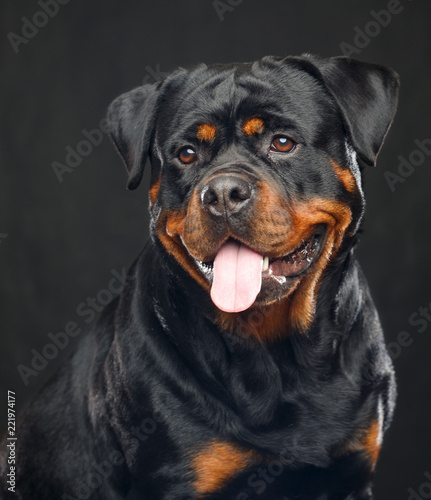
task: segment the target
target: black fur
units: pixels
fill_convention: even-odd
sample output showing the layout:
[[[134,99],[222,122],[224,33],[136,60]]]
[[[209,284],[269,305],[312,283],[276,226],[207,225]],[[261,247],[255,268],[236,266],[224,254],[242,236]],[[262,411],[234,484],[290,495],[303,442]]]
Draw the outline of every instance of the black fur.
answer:
[[[394,373],[385,347],[379,319],[354,253],[364,202],[361,186],[354,194],[345,191],[329,167],[328,158],[351,167],[359,185],[362,163],[374,164],[395,111],[398,83],[395,73],[382,67],[341,58],[323,59],[305,56],[281,59],[269,57],[252,64],[200,66],[191,71],[179,70],[159,84],[146,85],[118,98],[110,107],[109,118],[113,139],[129,171],[129,188],[137,188],[148,156],[152,162],[152,184],[161,179],[156,201],[151,204],[151,240],[130,270],[124,290],[104,311],[95,329],[81,341],[77,350],[21,417],[18,429],[16,494],[8,492],[5,440],[1,447],[2,498],[45,500],[80,498],[111,500],[173,499],[370,500],[373,464],[365,449],[351,446],[378,420],[384,432],[390,424],[395,400]],[[354,216],[341,245],[323,272],[311,324],[304,333],[288,323],[272,340],[262,341],[243,328],[229,333],[218,326],[217,312],[207,293],[164,247],[157,232],[161,213],[187,206],[195,188],[221,169],[236,172],[243,167],[247,175],[278,186],[285,199],[306,201],[318,197],[343,202]],[[208,494],[197,494],[193,457],[212,442],[228,442],[255,453],[249,463]],[[267,154],[268,141],[276,133],[292,134],[301,146],[293,156],[275,159]],[[262,116],[266,127],[260,138],[243,137],[239,125],[249,116]],[[207,144],[195,140],[195,123],[218,123],[215,140]],[[199,152],[199,160],[186,168],[177,162],[178,148],[191,143]],[[248,239],[252,222],[244,215],[232,224],[239,238]],[[272,314],[273,306],[256,308],[262,316]]]

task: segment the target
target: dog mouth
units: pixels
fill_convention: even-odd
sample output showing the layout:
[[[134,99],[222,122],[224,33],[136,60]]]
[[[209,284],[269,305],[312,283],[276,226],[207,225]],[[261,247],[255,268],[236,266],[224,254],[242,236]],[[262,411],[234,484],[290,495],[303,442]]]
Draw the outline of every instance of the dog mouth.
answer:
[[[314,232],[310,238],[305,241],[297,248],[282,258],[276,259],[270,259],[264,256],[262,267],[262,278],[272,278],[283,281],[287,278],[298,276],[303,273],[312,265],[319,255],[324,237],[325,232],[324,228],[320,228]]]
[[[211,297],[215,305],[220,309],[226,312],[240,312],[247,309],[253,305],[266,288],[286,288],[296,278],[300,278],[317,260],[321,253],[327,229],[324,225],[319,225],[307,239],[302,242],[299,246],[284,256],[275,258],[263,255],[244,244],[232,238],[228,239],[221,247],[212,261],[206,262],[195,261],[199,269],[211,285]]]

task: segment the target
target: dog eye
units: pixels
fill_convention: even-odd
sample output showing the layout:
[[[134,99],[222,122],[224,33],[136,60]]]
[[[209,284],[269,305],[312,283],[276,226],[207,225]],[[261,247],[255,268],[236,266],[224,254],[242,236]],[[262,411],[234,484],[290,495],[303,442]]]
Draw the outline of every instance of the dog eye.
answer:
[[[279,135],[274,137],[272,142],[271,145],[270,150],[274,152],[281,152],[286,153],[291,151],[295,148],[296,144],[293,140],[286,136],[282,135]]]
[[[178,157],[182,163],[186,164],[190,164],[197,160],[197,154],[193,148],[189,146],[188,146],[181,149],[178,155]]]

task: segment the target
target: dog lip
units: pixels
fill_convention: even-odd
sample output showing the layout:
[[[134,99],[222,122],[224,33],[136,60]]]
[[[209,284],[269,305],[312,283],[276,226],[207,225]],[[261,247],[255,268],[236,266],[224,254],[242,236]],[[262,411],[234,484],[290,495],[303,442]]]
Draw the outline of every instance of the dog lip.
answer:
[[[324,225],[319,225],[308,239],[307,239],[298,247],[283,257],[269,259],[269,264],[268,269],[263,272],[262,277],[265,278],[283,279],[296,277],[302,274],[311,267],[313,263],[317,260],[321,253],[323,247],[326,234],[326,229]]]

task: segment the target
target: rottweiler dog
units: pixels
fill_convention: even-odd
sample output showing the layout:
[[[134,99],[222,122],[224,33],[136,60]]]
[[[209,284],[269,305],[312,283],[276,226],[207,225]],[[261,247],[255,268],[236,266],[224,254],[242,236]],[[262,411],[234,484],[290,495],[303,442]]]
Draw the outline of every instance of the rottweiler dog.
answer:
[[[392,420],[396,393],[392,363],[386,350],[378,315],[354,253],[365,205],[361,174],[366,166],[374,164],[395,112],[399,84],[397,74],[388,68],[341,57],[327,59],[306,55],[298,57],[266,57],[254,63],[200,66],[191,70],[179,69],[159,83],[144,85],[115,99],[108,112],[111,135],[128,171],[128,188],[139,186],[147,159],[151,161],[150,214],[151,239],[130,270],[122,294],[105,309],[97,325],[23,415],[17,430],[15,493],[9,491],[6,442],[2,452],[3,497],[24,500],[68,500],[72,499],[129,500],[255,499],[278,500],[371,500],[371,485],[383,435]]]

